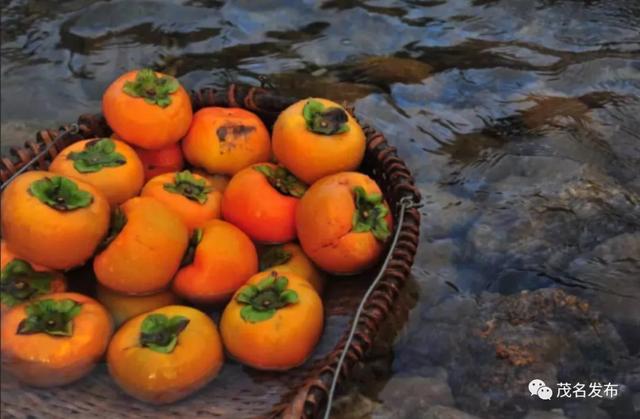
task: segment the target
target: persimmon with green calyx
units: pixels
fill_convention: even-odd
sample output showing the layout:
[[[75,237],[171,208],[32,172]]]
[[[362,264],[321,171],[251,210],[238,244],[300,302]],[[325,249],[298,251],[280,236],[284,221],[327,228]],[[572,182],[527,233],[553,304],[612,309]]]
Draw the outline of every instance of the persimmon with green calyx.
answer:
[[[259,163],[244,169],[233,176],[224,192],[222,202],[222,212],[223,218],[240,228],[255,241],[265,243],[280,243],[290,241],[296,238],[295,213],[299,199],[306,190],[306,186],[284,168],[270,163]]]
[[[47,295],[12,308],[3,315],[2,320],[0,347],[2,356],[2,367],[22,382],[36,387],[48,387],[68,384],[77,380],[88,374],[104,354],[113,331],[112,321],[107,311],[98,303],[89,297],[75,293],[58,293]]]
[[[323,308],[321,299],[307,280],[289,272],[274,271],[270,273],[260,273],[252,277],[245,286],[238,290],[223,312],[220,324],[223,343],[231,356],[246,365],[263,370],[285,370],[301,365],[311,354],[320,337],[323,326]]]
[[[379,259],[385,247],[392,230],[392,217],[380,189],[374,180],[361,173],[353,172],[344,172],[321,179],[311,187],[300,201],[297,209],[296,218],[298,237],[304,251],[315,264],[324,270],[336,274],[355,274],[372,267]]]
[[[268,246],[260,251],[259,262],[259,270],[265,274],[274,270],[284,274],[291,272],[303,278],[309,282],[319,294],[322,294],[326,278],[323,274],[304,253],[300,246],[295,243],[288,243],[281,245]]]
[[[162,74],[149,69],[142,69],[129,72],[121,76],[108,87],[104,94],[102,102],[103,112],[108,124],[121,139],[140,148],[155,150],[164,148],[176,143],[187,133],[193,117],[191,102],[187,92],[174,77]]]
[[[109,204],[103,193],[93,186],[79,180],[42,171],[29,171],[15,178],[3,193],[1,207],[2,233],[7,245],[18,258],[53,269],[66,270],[85,263],[93,254],[108,230],[110,209]]]
[[[312,184],[320,178],[340,172],[357,170],[363,159],[366,145],[364,132],[358,123],[346,110],[336,103],[326,99],[316,98],[309,98],[295,103],[281,113],[274,124],[272,138],[274,155],[277,161],[289,170],[297,177],[307,184]]]
[[[0,290],[1,312],[5,312],[10,308],[29,300],[47,294],[58,292],[64,292],[66,289],[66,280],[60,273],[43,271],[36,271],[27,261],[20,259],[14,259],[4,265],[2,268],[0,279]]]
[[[180,172],[162,174],[150,180],[143,188],[141,195],[155,198],[177,214],[191,231],[195,228],[201,226],[208,220],[220,217],[222,193],[215,188],[207,178],[201,176],[187,170]]]
[[[135,151],[128,145],[121,141],[107,138],[78,141],[67,147],[54,159],[49,168],[51,172],[81,180],[94,186],[104,194],[111,205],[117,205],[137,195],[142,187],[144,180],[144,170],[141,162]]]
[[[103,304],[113,317],[116,327],[118,327],[128,320],[136,316],[158,308],[178,303],[178,299],[174,294],[167,290],[155,294],[139,296],[122,294],[111,290],[99,283],[96,288],[96,297],[99,302]]]
[[[118,385],[128,394],[140,400],[154,404],[163,404],[172,403],[184,398],[203,387],[216,377],[223,364],[224,358],[222,344],[215,324],[207,315],[193,308],[175,305],[160,308],[135,317],[124,324],[115,334],[109,346],[107,360],[109,372]]]

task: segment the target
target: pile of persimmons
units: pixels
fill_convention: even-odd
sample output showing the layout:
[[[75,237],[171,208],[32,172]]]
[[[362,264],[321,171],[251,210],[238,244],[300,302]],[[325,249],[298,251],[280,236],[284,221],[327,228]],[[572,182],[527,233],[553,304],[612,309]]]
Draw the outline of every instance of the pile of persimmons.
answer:
[[[47,171],[28,171],[11,181],[2,196],[1,300],[2,304],[1,354],[3,368],[26,384],[42,387],[64,385],[84,377],[105,355],[110,375],[125,392],[148,403],[170,403],[183,398],[215,379],[226,355],[254,369],[286,370],[304,363],[319,340],[323,326],[322,290],[327,276],[357,274],[376,264],[392,231],[392,217],[378,184],[357,170],[365,153],[365,137],[359,124],[338,104],[316,97],[294,103],[280,114],[271,133],[257,115],[242,109],[209,107],[193,113],[189,95],[175,78],[146,69],[126,73],[110,84],[103,97],[103,113],[114,134],[110,137],[76,141],[58,154]],[[66,271],[90,263],[98,286],[94,297],[67,291]],[[195,307],[223,307],[219,331],[211,318]]]

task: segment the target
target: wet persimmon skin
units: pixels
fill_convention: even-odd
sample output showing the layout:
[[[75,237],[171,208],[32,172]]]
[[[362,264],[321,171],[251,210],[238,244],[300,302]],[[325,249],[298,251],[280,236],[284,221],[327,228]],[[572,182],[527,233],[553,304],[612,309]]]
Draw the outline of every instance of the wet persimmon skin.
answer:
[[[136,316],[164,306],[176,304],[178,301],[177,297],[169,291],[162,291],[156,294],[141,296],[134,296],[117,293],[109,289],[98,283],[97,286],[96,298],[111,314],[116,327],[118,327],[128,320]]]
[[[194,114],[193,122],[182,143],[185,159],[193,165],[212,173],[232,175],[252,164],[269,160],[271,151],[269,132],[263,122],[254,114],[241,108],[231,108],[210,107],[201,109]]]
[[[73,179],[80,189],[89,192],[94,198],[89,206],[68,211],[58,211],[43,203],[29,192],[30,183],[44,178],[58,176],[54,173],[39,171],[30,171],[19,176],[6,188],[2,196],[1,212],[3,237],[9,247],[17,256],[33,263],[43,265],[53,269],[66,270],[83,264],[91,257],[107,232],[110,218],[110,207],[108,201],[98,189],[86,183]]]
[[[255,323],[250,323],[242,318],[240,312],[243,306],[235,300],[236,296],[229,302],[222,315],[220,322],[220,329],[224,345],[231,356],[242,363],[257,369],[283,371],[303,364],[312,352],[321,335],[323,326],[323,307],[321,299],[311,285],[304,279],[289,272],[281,272],[289,281],[288,288],[297,292],[300,302],[278,309],[271,319]],[[256,284],[269,274],[259,273],[251,278],[247,283]]]
[[[221,340],[214,322],[202,312],[190,307],[174,305],[160,308],[135,317],[124,324],[114,336],[108,348],[107,357],[109,371],[112,377],[125,392],[140,400],[155,404],[165,404],[174,402],[184,398],[206,385],[217,375],[223,364],[224,358]],[[139,345],[140,327],[146,316],[152,313],[163,314],[169,317],[180,315],[186,317],[190,320],[186,328],[179,334],[177,344],[172,353],[159,353]]]
[[[258,261],[256,249],[249,237],[238,228],[227,222],[219,220],[211,220],[202,226],[203,230],[203,237],[196,249],[193,263],[182,268],[177,273],[173,282],[173,290],[177,295],[195,303],[206,304],[224,302],[253,275],[258,272]]]
[[[336,274],[353,274],[361,272],[371,267],[377,262],[385,247],[385,243],[378,241],[371,232],[352,232],[352,220],[356,209],[353,194],[353,187],[360,186],[368,193],[382,193],[376,182],[362,173],[352,172],[344,172],[323,178],[309,188],[299,203],[296,215],[296,221],[299,240],[304,251],[314,263],[324,270]],[[392,218],[390,214],[385,218],[391,231],[392,229]]]
[[[284,274],[290,272],[307,280],[313,287],[319,295],[322,295],[325,283],[325,278],[322,273],[313,263],[298,244],[294,243],[287,243],[282,246],[283,250],[291,254],[291,258],[283,264],[275,265],[265,270],[262,272],[267,274],[274,270],[275,270]]]
[[[269,163],[261,163],[244,169],[233,176],[224,192],[222,203],[222,213],[225,220],[230,222],[240,228],[254,240],[263,243],[281,243],[293,240],[296,236],[295,213],[299,198],[282,194],[270,184],[266,176],[254,168],[259,165],[269,166],[275,169],[276,165]]]
[[[80,180],[94,186],[104,194],[111,206],[116,206],[138,194],[144,183],[144,172],[142,164],[134,149],[122,141],[114,140],[115,146],[115,151],[123,155],[126,161],[124,165],[113,167],[106,167],[96,172],[82,173],[75,169],[73,160],[68,159],[69,153],[84,151],[86,143],[96,139],[90,139],[76,142],[65,148],[53,161],[49,167],[49,171]]]
[[[70,299],[82,304],[82,310],[73,320],[73,335],[69,337],[56,337],[43,333],[20,335],[16,333],[19,324],[26,316],[25,308],[27,304],[22,304],[13,308],[4,314],[2,320],[1,338],[2,366],[23,383],[38,387],[49,387],[63,385],[76,381],[89,373],[104,354],[113,330],[112,320],[108,312],[96,301],[84,295],[75,293],[57,293],[44,296],[37,299]]]
[[[134,70],[126,73],[117,78],[105,91],[102,102],[102,109],[107,122],[119,138],[131,144],[142,148],[155,150],[164,148],[178,142],[186,133],[192,121],[193,113],[190,99],[188,93],[181,85],[176,92],[170,95],[172,103],[165,108],[145,102],[144,98],[133,97],[123,92],[123,88],[126,82],[135,80],[138,70]],[[165,76],[156,72],[157,77]]]
[[[151,197],[156,199],[179,216],[190,231],[202,225],[209,220],[219,218],[221,210],[222,193],[213,187],[207,179],[197,174],[192,175],[197,179],[205,179],[212,189],[207,195],[207,200],[203,205],[180,194],[169,192],[164,189],[164,185],[173,183],[177,173],[165,173],[150,180],[142,189],[141,196]]]
[[[318,134],[308,130],[302,112],[308,98],[293,104],[282,112],[277,119],[273,128],[273,152],[276,160],[304,182],[310,184],[323,177],[343,171],[352,171],[357,169],[363,160],[366,143],[363,130],[354,118],[347,111],[349,131],[341,134],[327,135]],[[327,107],[340,106],[336,103],[325,99],[313,98]]]
[[[187,247],[188,237],[188,230],[180,218],[156,199],[148,197],[136,197],[122,204],[121,208],[127,219],[126,225],[105,250],[94,257],[94,271],[99,282],[117,292],[134,295],[144,295],[156,293],[166,288],[177,270]]]
[[[182,170],[184,166],[184,160],[181,147],[179,143],[175,143],[161,149],[153,150],[149,150],[137,147],[135,149],[143,165],[145,177],[145,182],[159,175],[170,172],[177,172]]]

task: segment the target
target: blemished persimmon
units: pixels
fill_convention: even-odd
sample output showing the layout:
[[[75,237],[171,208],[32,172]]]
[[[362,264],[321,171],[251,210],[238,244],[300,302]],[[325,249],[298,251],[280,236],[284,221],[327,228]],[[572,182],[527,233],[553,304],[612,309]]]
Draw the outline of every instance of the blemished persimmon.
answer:
[[[264,273],[268,273],[274,270],[284,274],[291,272],[308,281],[320,296],[323,292],[325,281],[325,276],[313,263],[303,251],[299,245],[295,243],[285,243],[287,244],[270,246],[263,248],[259,253],[259,270]]]
[[[153,310],[162,307],[176,304],[178,301],[177,297],[168,290],[162,291],[156,294],[141,296],[135,296],[118,293],[111,290],[98,283],[96,291],[96,299],[109,311],[113,318],[116,327],[118,327],[128,320],[136,316]]]
[[[205,314],[191,307],[173,305],[160,308],[135,317],[124,324],[115,334],[108,348],[107,359],[109,372],[118,385],[128,394],[140,400],[154,404],[165,404],[175,402],[186,397],[204,386],[216,377],[224,362],[223,348],[215,323]]]
[[[0,243],[0,267],[1,271],[0,282],[0,311],[5,312],[10,308],[27,301],[46,294],[62,292],[66,291],[67,281],[63,274],[53,271],[43,266],[31,263],[26,260],[18,258],[8,248],[3,239]]]
[[[324,270],[336,274],[355,274],[367,269],[377,262],[384,249],[392,228],[392,215],[380,189],[374,180],[361,173],[353,172],[343,172],[321,179],[309,188],[299,203],[296,215],[298,237],[304,251],[314,263]]]
[[[184,160],[181,147],[179,143],[175,143],[166,147],[155,150],[149,150],[137,147],[135,149],[143,165],[145,177],[145,182],[156,176],[166,173],[181,171],[184,167]]]
[[[112,206],[118,205],[138,194],[144,183],[144,172],[142,164],[136,152],[127,144],[121,141],[107,138],[78,141],[65,148],[51,163],[49,171],[80,180],[94,186],[103,193]]]
[[[37,299],[14,307],[2,316],[1,339],[2,366],[20,381],[33,386],[48,387],[63,385],[76,381],[89,373],[104,354],[113,332],[112,320],[106,309],[93,299],[84,295],[75,293],[58,293],[42,296]]]
[[[265,243],[281,243],[293,240],[296,236],[295,219],[295,212],[299,199],[306,190],[306,186],[285,169],[270,163],[258,163],[242,170],[233,176],[224,192],[222,203],[222,212],[224,219],[237,226],[251,237],[255,241]]]
[[[179,216],[190,231],[202,225],[208,220],[220,217],[222,196],[221,192],[214,188],[208,179],[186,170],[181,172],[173,172],[160,175],[150,180],[142,189],[141,196],[145,196],[155,198]]]
[[[243,364],[262,370],[285,370],[301,365],[309,357],[320,337],[323,326],[323,307],[321,299],[308,281],[290,272],[274,271],[270,273],[260,273],[251,278],[245,286],[238,290],[223,312],[220,324],[223,343],[229,354]]]
[[[352,171],[357,169],[363,160],[366,144],[364,132],[356,120],[337,103],[322,98],[309,98],[298,102],[285,109],[278,117],[273,128],[273,152],[276,160],[304,182],[310,184],[323,177],[343,171]]]
[[[113,212],[110,231],[102,245],[104,249],[95,256],[93,264],[96,277],[101,284],[117,292],[134,295],[143,295],[156,293],[168,287],[169,283],[178,269],[189,240],[188,230],[178,215],[169,209],[156,199],[148,197],[136,197],[127,201]]]
[[[102,101],[102,108],[106,121],[119,138],[133,145],[146,149],[161,149],[178,142],[187,132],[193,117],[192,105],[188,94],[178,81],[173,77],[147,69],[143,69],[127,72],[114,81],[105,91]]]
[[[201,109],[195,113],[192,124],[182,143],[185,159],[194,166],[205,169],[208,173],[212,173],[232,175],[252,164],[269,160],[271,149],[269,131],[259,117],[252,113],[243,109],[235,108],[208,107]]]
[[[107,232],[109,225],[110,206],[104,195],[95,187],[79,180],[44,171],[29,171],[15,178],[3,193],[1,207],[2,233],[8,247],[19,257],[33,263],[42,265],[52,269],[66,270],[84,263],[91,257]]]
[[[224,302],[253,275],[258,272],[258,259],[255,247],[249,237],[238,228],[227,222],[219,220],[211,220],[193,233],[183,262],[183,266],[176,275],[172,285],[174,293],[194,303],[206,304]]]

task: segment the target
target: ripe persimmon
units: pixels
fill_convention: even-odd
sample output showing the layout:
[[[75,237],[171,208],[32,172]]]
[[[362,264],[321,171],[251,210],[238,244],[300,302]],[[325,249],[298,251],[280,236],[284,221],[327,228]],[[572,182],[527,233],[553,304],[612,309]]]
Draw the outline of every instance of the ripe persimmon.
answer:
[[[309,357],[320,337],[323,326],[323,306],[320,298],[309,282],[289,272],[274,271],[270,273],[260,273],[251,278],[245,286],[238,290],[223,312],[220,324],[221,334],[224,345],[230,355],[242,363],[258,369],[267,370],[285,370],[301,365]]]
[[[261,272],[268,273],[274,270],[284,274],[291,272],[307,280],[321,296],[324,288],[325,278],[324,274],[318,269],[303,251],[299,245],[295,243],[287,243],[282,245],[269,246],[260,251],[259,258],[259,268]]]
[[[299,203],[296,215],[298,237],[304,251],[321,269],[337,274],[352,274],[360,272],[374,265],[382,253],[392,228],[392,218],[388,206],[378,185],[370,178],[362,173],[352,172],[344,172],[323,178],[310,187]]]
[[[224,302],[253,275],[258,272],[258,259],[255,247],[248,236],[235,226],[227,222],[219,220],[211,220],[193,232],[183,263],[183,267],[177,273],[173,282],[173,291],[179,296],[196,303],[206,304]]]
[[[136,197],[127,201],[114,211],[110,231],[103,244],[104,249],[95,256],[93,265],[96,278],[105,286],[117,292],[135,295],[143,295],[156,293],[166,288],[179,267],[189,239],[188,231],[180,217],[157,200],[149,197]]]
[[[155,294],[142,296],[135,296],[118,293],[109,289],[98,282],[96,292],[96,298],[112,315],[116,327],[118,327],[128,320],[136,316],[164,306],[176,304],[178,300],[176,296],[167,290]]]
[[[127,72],[114,81],[105,91],[102,102],[103,113],[108,124],[120,139],[136,146],[147,149],[161,149],[176,143],[186,134],[192,121],[193,113],[190,98],[186,91],[175,78],[149,69],[143,69]]]
[[[205,314],[191,307],[174,305],[160,308],[135,317],[124,324],[115,334],[108,348],[107,359],[109,372],[118,385],[128,394],[140,400],[155,404],[163,404],[175,402],[186,397],[204,386],[217,375],[223,364],[224,358],[221,340],[214,322]]]
[[[235,108],[208,107],[201,109],[195,113],[192,124],[182,143],[185,159],[194,166],[202,168],[211,173],[232,175],[252,164],[269,160],[270,156],[270,139],[268,130],[259,117],[252,113],[243,109]]]
[[[2,195],[1,213],[3,237],[11,250],[20,258],[54,269],[65,270],[82,264],[90,258],[108,230],[110,208],[107,199],[97,188],[84,182],[48,172],[32,171],[23,174],[14,179]]]
[[[266,243],[281,243],[293,240],[296,236],[295,221],[295,212],[299,199],[305,192],[306,186],[285,169],[270,163],[259,163],[246,168],[234,175],[225,190],[222,201],[222,212],[224,219],[237,226],[251,237],[255,241]]]
[[[144,183],[144,173],[142,164],[136,152],[127,144],[121,141],[107,138],[78,141],[65,148],[51,163],[49,171],[77,179],[92,185],[102,192],[112,206],[118,205],[138,194]]]
[[[153,178],[143,187],[141,195],[154,198],[161,202],[179,216],[190,231],[202,225],[208,220],[220,217],[220,209],[222,197],[222,193],[214,188],[208,179],[186,170],[181,172],[166,173]]]
[[[143,165],[145,177],[145,182],[153,178],[154,177],[164,173],[181,171],[184,166],[184,160],[181,147],[179,143],[175,143],[166,147],[155,150],[149,150],[137,147],[135,149]]]
[[[196,169],[192,172],[204,177],[209,180],[209,181],[215,189],[223,193],[228,185],[229,181],[230,181],[230,177],[226,175],[215,174],[211,174],[201,169]]]
[[[304,182],[310,184],[323,177],[343,171],[357,170],[364,156],[366,142],[364,132],[358,123],[346,110],[336,103],[325,99],[315,98],[309,98],[298,102],[285,109],[278,117],[273,128],[273,152],[276,160]]]
[[[87,296],[75,293],[58,293],[42,296],[35,300],[14,307],[2,316],[1,340],[2,366],[19,380],[30,385],[40,387],[48,387],[68,384],[81,378],[90,372],[105,352],[113,330],[112,320],[109,314],[99,303]]]

